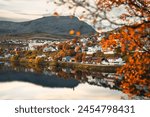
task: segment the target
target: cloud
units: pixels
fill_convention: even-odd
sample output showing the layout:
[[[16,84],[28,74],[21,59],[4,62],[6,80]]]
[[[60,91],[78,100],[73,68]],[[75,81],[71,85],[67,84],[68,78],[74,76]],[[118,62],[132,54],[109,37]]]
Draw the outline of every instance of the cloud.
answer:
[[[38,18],[41,17],[43,17],[39,15],[27,14],[20,14],[7,10],[0,10],[0,20],[14,21],[25,21]]]
[[[4,19],[5,18],[17,20],[20,19],[28,20],[26,19],[34,19],[40,17],[41,17],[46,14],[50,12],[47,10],[49,6],[48,6],[46,1],[48,0],[1,0],[0,3],[0,17]]]

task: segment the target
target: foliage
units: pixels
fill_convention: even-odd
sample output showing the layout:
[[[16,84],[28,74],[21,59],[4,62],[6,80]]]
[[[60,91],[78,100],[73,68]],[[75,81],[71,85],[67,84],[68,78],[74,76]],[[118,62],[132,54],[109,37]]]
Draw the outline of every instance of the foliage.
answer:
[[[35,59],[35,63],[38,64],[43,64],[44,62],[44,58],[42,57],[38,57]]]
[[[148,0],[96,0],[95,5],[91,4],[88,0],[87,1],[83,0],[62,0],[58,2],[55,3],[59,5],[69,4],[70,9],[72,9],[83,8],[84,10],[81,16],[85,18],[90,19],[93,23],[94,25],[98,24],[98,30],[102,31],[103,25],[103,21],[107,22],[110,25],[104,28],[108,28],[118,27],[118,29],[116,29],[108,34],[103,38],[101,43],[104,50],[110,48],[108,49],[114,50],[118,49],[117,51],[118,53],[126,58],[127,62],[122,68],[118,69],[118,75],[123,76],[123,80],[120,85],[123,91],[129,94],[144,95],[150,97],[150,66],[150,31],[150,1]],[[109,15],[112,10],[114,10],[114,8],[120,8],[125,10],[126,11],[115,18],[117,19],[110,18]],[[141,90],[137,90],[137,92],[133,94],[133,91],[138,88],[134,88],[137,87],[141,87]],[[81,59],[79,58],[83,55],[80,55],[82,54],[76,55],[76,59]],[[93,44],[88,42],[87,46],[91,46]],[[143,92],[144,88],[148,89],[144,91]]]
[[[17,55],[15,55],[11,57],[10,60],[11,61],[13,61],[14,62],[19,60],[19,56]]]
[[[82,61],[83,53],[77,53],[75,57],[76,61],[81,62]]]

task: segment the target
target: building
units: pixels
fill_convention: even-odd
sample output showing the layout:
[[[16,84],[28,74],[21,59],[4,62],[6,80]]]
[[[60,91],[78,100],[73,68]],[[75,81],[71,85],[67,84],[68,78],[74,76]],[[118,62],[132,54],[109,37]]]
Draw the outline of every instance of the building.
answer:
[[[52,46],[46,46],[43,50],[43,52],[54,52],[58,50],[54,47]]]
[[[67,57],[63,57],[62,60],[64,62],[70,62],[70,61],[72,57],[70,56],[65,56]]]

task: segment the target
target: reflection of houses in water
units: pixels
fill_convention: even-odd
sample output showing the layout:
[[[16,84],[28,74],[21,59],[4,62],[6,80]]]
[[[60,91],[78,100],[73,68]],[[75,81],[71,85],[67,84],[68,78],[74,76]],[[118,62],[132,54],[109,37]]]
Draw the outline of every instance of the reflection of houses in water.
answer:
[[[0,82],[7,82],[16,81],[27,82],[31,83],[45,87],[58,88],[71,88],[74,90],[76,86],[78,86],[79,83],[88,83],[89,85],[93,85],[101,87],[104,87],[117,90],[122,90],[119,86],[122,81],[121,79],[117,80],[115,79],[116,75],[115,73],[103,73],[99,72],[85,71],[69,69],[70,68],[65,69],[54,67],[50,67],[42,69],[41,67],[37,69],[37,70],[41,69],[39,73],[35,68],[20,66],[11,66],[11,65],[7,63],[8,64],[0,64]],[[136,87],[136,91],[141,91],[141,95],[143,92],[143,91],[147,92],[150,90],[145,87],[144,88],[139,86],[140,85],[133,84],[134,87]],[[136,99],[136,97],[131,97],[131,99]],[[142,99],[140,95],[137,99],[140,98]]]
[[[25,69],[22,68],[24,67],[18,68],[20,67],[16,67],[14,71],[14,68],[13,67],[9,67],[3,66],[5,67],[0,68],[0,73],[1,71],[0,78],[0,82],[7,82],[16,81],[27,82],[31,83],[45,87],[58,88],[70,88],[74,89],[77,85],[78,87],[79,81],[69,78],[71,79],[66,79],[60,78],[55,75],[48,76],[40,73],[36,73],[32,72],[25,73]]]
[[[105,73],[97,72],[81,71],[75,70],[68,68],[64,69],[66,68],[61,68],[63,69],[59,69],[59,71],[57,71],[59,75],[57,76],[61,77],[66,78],[68,79],[73,78],[81,82],[81,83],[85,83],[86,82],[92,85],[102,86],[104,87],[108,87],[112,89],[115,88],[115,77],[116,77],[115,73]]]
[[[32,68],[26,68],[22,66],[16,67],[16,65],[14,65],[14,66],[9,63],[4,63],[2,67],[0,68],[0,72],[6,71],[5,72],[9,71],[13,71],[20,72],[20,71],[27,72],[34,72],[36,71]]]
[[[101,77],[102,78],[98,77],[93,76],[95,77],[91,76],[87,76],[88,79],[87,80],[88,83],[92,85],[103,86],[104,87],[108,87],[112,89],[112,87],[113,89],[115,85],[114,80],[115,82],[115,77],[111,78],[113,77],[106,77],[102,76],[104,77],[101,76]]]
[[[54,75],[58,75],[60,77],[69,79],[72,78],[77,80],[82,83],[86,83],[86,82],[92,85],[102,86],[104,87],[108,87],[112,89],[115,89],[116,85],[115,87],[116,83],[115,85],[115,77],[116,77],[115,73],[105,73],[97,72],[83,71],[75,70],[68,68],[59,68],[59,70],[54,72],[58,72]],[[53,71],[49,71],[50,73]]]
[[[106,87],[108,87],[112,89],[115,88],[115,82],[114,84],[115,78],[115,74],[113,73],[106,73],[96,72],[84,71],[74,70],[69,68],[65,69],[49,67],[42,70],[43,71],[39,73],[37,72],[36,74],[34,68],[32,72],[32,68],[20,67],[8,67],[6,66],[2,68],[5,69],[0,71],[7,71],[7,73],[11,74],[11,79],[8,79],[0,78],[0,81],[21,81],[28,82],[39,85],[49,87],[65,87],[72,88],[76,87],[79,83],[86,83],[86,82],[91,85],[101,86]],[[26,72],[26,74],[23,73]]]

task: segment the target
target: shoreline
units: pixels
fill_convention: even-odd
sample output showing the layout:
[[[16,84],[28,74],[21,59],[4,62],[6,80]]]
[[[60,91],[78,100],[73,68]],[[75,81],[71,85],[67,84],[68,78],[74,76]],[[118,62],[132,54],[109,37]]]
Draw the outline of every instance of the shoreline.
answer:
[[[20,62],[22,61],[12,61],[6,60],[8,61],[0,61],[1,64],[7,62],[13,63],[17,63],[21,65],[26,65],[30,64],[42,66],[53,66],[65,68],[69,67],[70,68],[81,70],[97,71],[98,72],[110,72],[114,73],[118,70],[116,69],[122,67],[122,65],[111,65],[95,64],[87,64],[83,63],[71,62],[66,62],[54,61],[48,62],[50,61],[46,61],[36,64],[38,63],[26,61]]]
[[[98,64],[100,65],[94,64],[89,64],[79,63],[65,62],[58,62],[58,66],[63,67],[68,67],[80,70],[87,70],[92,71],[107,72],[112,72],[114,73],[118,70],[116,69],[121,67],[121,65],[106,65]]]

